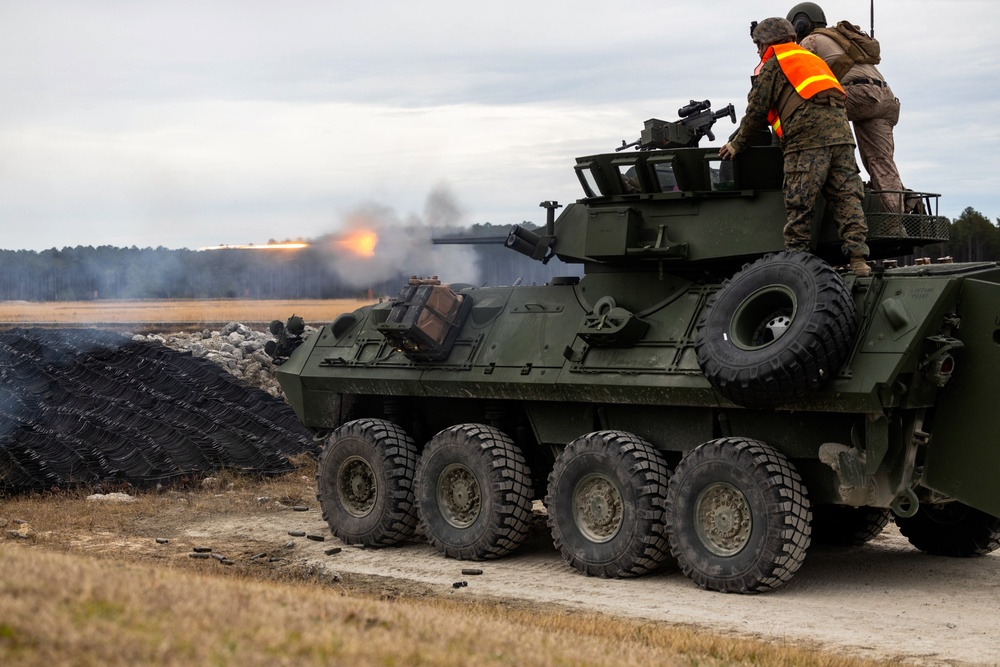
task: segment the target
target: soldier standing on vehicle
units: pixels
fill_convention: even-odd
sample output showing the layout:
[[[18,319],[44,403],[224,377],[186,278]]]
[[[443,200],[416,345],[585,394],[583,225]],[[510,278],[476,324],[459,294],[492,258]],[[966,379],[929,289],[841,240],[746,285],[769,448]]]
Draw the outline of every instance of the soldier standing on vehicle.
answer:
[[[796,4],[789,12],[787,18],[794,26],[799,44],[824,59],[845,89],[848,119],[852,121],[862,164],[870,177],[873,189],[891,191],[879,196],[885,212],[896,213],[903,212],[902,182],[894,159],[894,144],[893,129],[899,120],[900,103],[875,65],[881,61],[879,43],[848,22],[842,21],[833,28],[827,28],[825,12],[813,1]]]
[[[787,222],[784,228],[785,247],[792,250],[809,251],[811,242],[811,229],[818,193],[822,191],[835,220],[851,270],[860,276],[871,275],[867,262],[867,225],[862,207],[863,187],[854,153],[854,140],[846,114],[844,90],[822,59],[794,43],[794,28],[786,19],[775,17],[751,25],[751,34],[762,60],[754,75],[746,113],[735,136],[719,150],[720,156],[728,160],[752,144],[754,135],[770,123],[782,144],[784,159],[784,194]]]

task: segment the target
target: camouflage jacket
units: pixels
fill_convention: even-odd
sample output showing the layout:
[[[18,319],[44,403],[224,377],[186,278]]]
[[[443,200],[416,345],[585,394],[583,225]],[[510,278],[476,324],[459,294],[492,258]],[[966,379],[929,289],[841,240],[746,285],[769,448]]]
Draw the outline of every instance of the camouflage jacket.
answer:
[[[785,152],[799,151],[814,148],[845,144],[856,145],[844,108],[807,101],[788,118],[781,119],[784,135],[782,146]],[[730,142],[735,152],[740,152],[750,145],[755,134],[761,130],[769,127],[767,120],[768,111],[776,106],[783,89],[790,84],[780,68],[777,58],[770,58],[762,67],[758,75],[754,79],[748,98],[748,106],[736,135]]]

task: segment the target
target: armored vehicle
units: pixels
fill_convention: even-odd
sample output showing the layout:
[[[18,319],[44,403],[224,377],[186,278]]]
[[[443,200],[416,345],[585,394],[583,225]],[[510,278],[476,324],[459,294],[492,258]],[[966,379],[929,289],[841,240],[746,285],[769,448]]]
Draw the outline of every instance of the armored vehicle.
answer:
[[[567,563],[588,576],[640,576],[674,562],[702,588],[728,592],[757,592],[781,587],[799,568],[812,541],[857,545],[876,536],[892,517],[915,548],[934,554],[969,556],[990,552],[1000,544],[1000,410],[996,409],[995,375],[1000,366],[1000,270],[996,263],[892,262],[947,239],[948,220],[938,215],[938,194],[899,191],[901,213],[884,211],[870,191],[865,201],[873,273],[861,278],[845,271],[835,224],[819,202],[810,253],[783,250],[782,152],[766,138],[726,163],[699,142],[733,107],[714,112],[707,101],[685,106],[676,121],[647,120],[639,140],[610,153],[577,157],[574,170],[584,195],[556,215],[559,204],[545,201],[546,224],[536,229],[514,225],[504,245],[537,260],[582,265],[584,275],[552,279],[549,284],[482,287],[413,278],[396,298],[345,314],[304,340],[302,321],[276,325],[279,382],[300,420],[325,442],[318,473],[318,498],[334,536],[375,548],[409,539],[420,525],[429,543],[448,557],[477,560],[505,556],[525,540],[535,501],[542,501],[553,541]]]

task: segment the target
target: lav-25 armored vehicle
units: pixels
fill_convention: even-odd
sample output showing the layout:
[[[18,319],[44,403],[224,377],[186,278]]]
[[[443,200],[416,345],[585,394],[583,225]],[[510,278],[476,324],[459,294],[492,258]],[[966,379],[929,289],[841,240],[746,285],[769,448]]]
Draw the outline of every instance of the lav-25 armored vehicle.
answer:
[[[546,285],[479,287],[413,279],[395,299],[342,315],[303,342],[301,319],[271,325],[279,340],[277,377],[300,420],[325,442],[318,473],[318,496],[334,536],[375,548],[410,539],[419,523],[427,540],[447,557],[478,560],[508,555],[525,539],[534,500],[543,500],[553,540],[567,563],[584,574],[613,577],[642,575],[673,559],[700,587],[729,592],[759,592],[784,585],[800,567],[812,540],[854,545],[877,535],[892,516],[912,545],[931,554],[966,556],[988,553],[1000,545],[1000,419],[995,381],[1000,365],[1000,268],[994,263],[927,263],[897,267],[884,260],[864,279],[833,267],[844,262],[834,223],[819,205],[810,254],[783,251],[782,152],[765,140],[726,163],[698,141],[733,108],[713,112],[706,101],[681,108],[678,121],[648,120],[635,150],[580,157],[574,167],[584,195],[556,216],[557,203],[544,201],[548,222],[538,229],[513,226],[505,245],[538,260],[582,264],[584,276],[555,279]],[[865,202],[872,261],[912,255],[915,248],[947,240],[948,220],[936,215],[938,195],[906,192],[907,214],[885,213],[870,192]]]

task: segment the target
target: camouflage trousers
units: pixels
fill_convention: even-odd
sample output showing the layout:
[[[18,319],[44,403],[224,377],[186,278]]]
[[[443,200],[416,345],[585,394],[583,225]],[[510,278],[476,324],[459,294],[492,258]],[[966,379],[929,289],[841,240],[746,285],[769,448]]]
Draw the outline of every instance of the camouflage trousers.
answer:
[[[894,160],[894,144],[893,129],[899,120],[900,103],[889,88],[868,84],[844,86],[847,93],[847,116],[852,123],[863,167],[870,177],[872,189],[892,191],[878,196],[885,212],[903,212],[902,182]]]
[[[832,214],[843,242],[843,251],[846,257],[867,256],[867,224],[861,203],[864,195],[863,187],[853,149],[850,143],[791,152],[784,155],[784,195],[787,219],[783,234],[786,248],[808,250],[811,244],[811,226],[814,219],[818,194],[822,192],[828,209]]]

